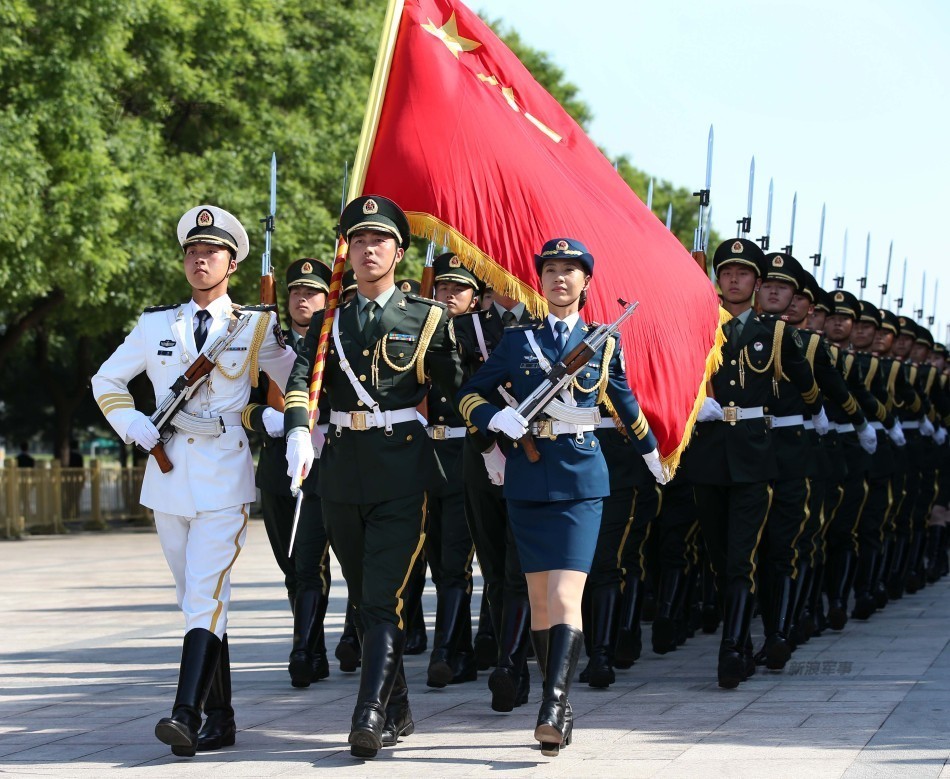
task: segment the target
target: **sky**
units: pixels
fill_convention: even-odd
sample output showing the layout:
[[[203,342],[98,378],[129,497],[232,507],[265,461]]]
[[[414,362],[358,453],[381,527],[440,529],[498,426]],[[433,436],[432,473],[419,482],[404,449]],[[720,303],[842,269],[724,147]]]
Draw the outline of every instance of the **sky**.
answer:
[[[515,29],[530,46],[547,52],[594,112],[588,134],[612,156],[626,154],[634,165],[660,178],[697,191],[704,184],[708,127],[714,125],[711,201],[713,225],[722,236],[736,235],[736,220],[745,214],[751,156],[756,156],[751,237],[764,234],[769,180],[774,179],[771,249],[788,244],[793,194],[798,193],[793,254],[810,269],[809,257],[817,252],[822,204],[827,204],[822,263],[827,263],[825,286],[832,289],[842,266],[845,230],[849,234],[844,287],[858,294],[870,232],[870,258],[866,298],[879,305],[891,240],[894,244],[887,305],[896,311],[905,257],[908,262],[903,314],[920,307],[925,272],[924,316],[933,316],[935,291],[939,293],[934,335],[950,341],[950,274],[943,245],[950,230],[950,61],[950,4],[939,0],[833,0],[685,0],[677,2],[630,0],[471,0],[470,7]],[[823,269],[812,269],[821,282]]]

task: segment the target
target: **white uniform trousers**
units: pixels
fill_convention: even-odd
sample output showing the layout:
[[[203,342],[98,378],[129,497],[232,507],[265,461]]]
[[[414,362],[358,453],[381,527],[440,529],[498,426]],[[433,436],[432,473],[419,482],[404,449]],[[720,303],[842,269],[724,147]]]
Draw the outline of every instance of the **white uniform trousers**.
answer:
[[[185,617],[185,632],[201,627],[222,638],[226,632],[230,590],[230,572],[245,542],[247,531],[249,503],[232,507],[209,511],[199,511],[195,518],[154,512],[157,531],[164,555],[175,580],[177,602]]]

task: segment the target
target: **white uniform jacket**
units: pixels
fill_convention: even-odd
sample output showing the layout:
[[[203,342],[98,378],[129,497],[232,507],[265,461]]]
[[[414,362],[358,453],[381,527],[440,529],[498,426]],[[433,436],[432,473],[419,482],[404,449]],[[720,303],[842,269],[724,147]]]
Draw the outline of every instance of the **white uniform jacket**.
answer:
[[[240,422],[229,424],[248,404],[252,376],[256,379],[259,365],[283,389],[296,358],[293,350],[277,340],[275,314],[255,311],[252,321],[220,357],[206,382],[186,404],[184,411],[210,418],[226,414],[226,430],[219,438],[176,432],[164,447],[174,469],[164,475],[153,457],[148,460],[140,501],[144,506],[173,515],[196,517],[197,513],[253,502],[255,498],[255,478],[247,437]],[[169,392],[169,388],[197,357],[193,315],[199,309],[193,300],[184,305],[142,314],[133,330],[92,379],[93,393],[108,422],[126,443],[132,443],[126,432],[137,413],[126,385],[132,378],[144,371],[151,380],[158,405]],[[222,296],[207,307],[212,316],[205,347],[209,347],[226,332],[233,309],[229,296]]]

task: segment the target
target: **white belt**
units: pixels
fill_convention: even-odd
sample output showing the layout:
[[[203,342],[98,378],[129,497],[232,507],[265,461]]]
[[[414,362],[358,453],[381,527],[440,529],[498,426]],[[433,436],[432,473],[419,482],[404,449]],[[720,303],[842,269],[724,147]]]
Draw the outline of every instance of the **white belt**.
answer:
[[[531,423],[530,429],[531,433],[536,436],[553,440],[560,435],[574,435],[582,438],[584,433],[594,431],[599,426],[592,424],[577,424],[555,420],[544,419]]]
[[[885,431],[885,428],[882,422],[877,421],[873,421],[869,424],[874,430],[879,431]]]
[[[920,425],[920,420],[914,421],[902,421],[901,425],[904,430],[913,429],[919,429]]]
[[[378,424],[372,411],[364,411],[346,412],[331,410],[330,415],[330,423],[339,429],[346,428],[359,431],[382,427],[391,430],[393,424],[414,421],[418,421],[417,413],[415,407],[395,410],[379,411],[382,418],[382,424]]]
[[[840,435],[841,433],[854,432],[855,429],[853,423],[846,423],[844,424],[835,424],[834,427]]]
[[[607,418],[601,419],[600,423],[597,425],[597,429],[608,429],[617,430],[617,426],[612,416]]]
[[[764,412],[762,407],[744,408],[731,406],[723,407],[723,417],[722,421],[727,422],[734,422],[745,419],[755,419],[764,417]]]
[[[178,432],[196,435],[203,435],[213,437],[218,437],[225,432],[227,427],[242,427],[241,412],[224,412],[208,417],[200,416],[183,411],[178,411],[172,419],[172,425]]]
[[[771,422],[770,426],[773,428],[778,428],[798,426],[804,425],[804,419],[803,415],[789,415],[779,417],[775,416],[771,417]]]
[[[804,429],[809,430],[814,430],[814,423],[810,418],[809,420],[805,420],[803,421],[803,425]]]
[[[467,432],[466,427],[451,427],[443,425],[433,425],[426,428],[429,437],[433,440],[446,440],[464,438]]]

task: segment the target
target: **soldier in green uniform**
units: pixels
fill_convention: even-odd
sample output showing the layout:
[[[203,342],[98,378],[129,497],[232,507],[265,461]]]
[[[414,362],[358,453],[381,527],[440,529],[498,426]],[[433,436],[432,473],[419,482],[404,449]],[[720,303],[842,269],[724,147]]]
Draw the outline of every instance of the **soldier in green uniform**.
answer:
[[[354,757],[369,758],[414,730],[402,662],[406,625],[404,596],[410,573],[424,545],[427,492],[440,487],[446,480],[416,408],[429,391],[431,381],[450,397],[461,382],[461,372],[445,306],[403,293],[395,287],[395,270],[410,242],[409,223],[401,209],[389,199],[371,194],[354,199],[341,213],[340,228],[348,243],[348,258],[358,283],[358,294],[335,315],[322,384],[330,406],[330,424],[320,461],[318,486],[329,540],[340,563],[361,632],[362,660],[359,691],[348,738]],[[308,473],[315,454],[307,424],[309,387],[323,316],[316,315],[286,387],[285,426],[288,432],[288,471],[294,480]]]
[[[803,344],[797,332],[787,328],[781,320],[763,321],[752,311],[752,299],[759,286],[765,262],[761,248],[751,240],[735,239],[719,245],[712,261],[722,293],[724,307],[734,318],[723,326],[726,341],[723,348],[723,364],[710,381],[712,393],[705,399],[683,460],[693,484],[703,535],[723,603],[723,631],[719,654],[718,679],[720,687],[732,689],[754,672],[749,631],[753,602],[757,550],[773,494],[769,483],[779,475],[771,435],[765,419],[765,407],[771,403],[774,383],[785,373],[805,399],[805,409],[820,427],[826,422],[814,376],[805,358]]]
[[[526,661],[530,642],[530,612],[526,583],[514,539],[508,524],[507,506],[501,489],[506,453],[511,445],[508,439],[484,430],[467,435],[463,453],[466,513],[484,582],[484,595],[487,599],[496,643],[496,666],[489,678],[493,710],[507,712],[527,702],[530,682]],[[492,304],[487,309],[455,317],[453,323],[465,380],[470,379],[496,348],[508,328],[528,324],[534,321],[524,305],[495,291]],[[507,388],[501,387],[489,401],[500,408],[508,404],[501,394]]]
[[[446,485],[431,493],[428,504],[428,528],[426,552],[437,594],[435,639],[427,673],[429,687],[440,688],[452,683],[474,681],[477,677],[471,630],[472,565],[475,549],[465,516],[463,462],[463,451],[466,427],[450,396],[435,387],[427,397],[428,432],[447,479]],[[450,318],[472,312],[477,306],[480,283],[453,252],[438,256],[434,262],[434,299],[446,305]]]
[[[931,510],[931,517],[928,523],[928,531],[926,554],[926,579],[928,583],[934,583],[947,573],[948,560],[947,553],[948,534],[947,530],[948,508],[950,501],[950,448],[943,437],[943,442],[937,445],[937,495]],[[950,377],[947,373],[947,364],[948,350],[944,344],[935,343],[931,352],[930,361],[938,373],[936,381],[939,392],[935,405],[939,422],[937,433],[939,436],[941,427],[946,435],[946,428],[950,425]]]
[[[294,620],[293,643],[288,667],[293,687],[304,687],[329,675],[323,626],[329,598],[330,580],[329,547],[316,488],[317,474],[314,470],[303,483],[305,497],[294,543],[293,556],[289,555],[295,505],[287,472],[283,413],[267,405],[268,393],[272,390],[269,377],[263,371],[241,418],[246,430],[259,433],[262,441],[255,481],[261,492],[261,505],[265,526],[275,559],[283,573]],[[292,326],[289,335],[290,346],[299,351],[314,314],[324,309],[329,290],[330,268],[314,258],[301,258],[290,264],[286,272],[288,311]],[[327,410],[323,409],[320,423],[326,431]]]

